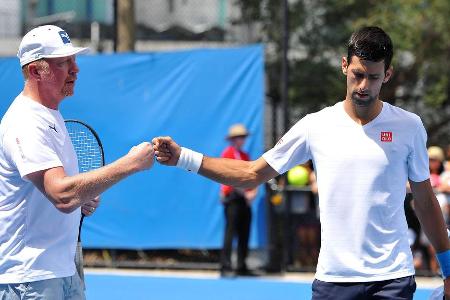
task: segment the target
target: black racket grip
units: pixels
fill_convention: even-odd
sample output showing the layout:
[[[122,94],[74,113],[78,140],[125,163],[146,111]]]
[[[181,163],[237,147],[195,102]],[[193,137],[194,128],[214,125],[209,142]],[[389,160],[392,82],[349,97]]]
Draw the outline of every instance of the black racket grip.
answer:
[[[84,220],[85,214],[82,213],[81,219],[80,220],[79,229],[78,238],[78,242],[82,241],[81,240],[81,230],[82,224]]]

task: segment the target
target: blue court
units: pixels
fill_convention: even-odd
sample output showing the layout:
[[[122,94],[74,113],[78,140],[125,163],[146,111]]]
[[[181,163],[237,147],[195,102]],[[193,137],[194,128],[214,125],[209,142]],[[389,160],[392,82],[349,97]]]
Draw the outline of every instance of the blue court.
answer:
[[[311,289],[310,282],[289,281],[280,279],[259,277],[255,278],[248,278],[240,277],[231,279],[170,276],[163,276],[136,274],[114,273],[109,274],[93,273],[87,272],[86,277],[87,290],[86,294],[88,300],[106,299],[111,300],[121,300],[125,299],[142,300],[146,299],[159,300],[305,300],[311,298]],[[415,295],[414,300],[427,300],[434,288],[418,288]]]

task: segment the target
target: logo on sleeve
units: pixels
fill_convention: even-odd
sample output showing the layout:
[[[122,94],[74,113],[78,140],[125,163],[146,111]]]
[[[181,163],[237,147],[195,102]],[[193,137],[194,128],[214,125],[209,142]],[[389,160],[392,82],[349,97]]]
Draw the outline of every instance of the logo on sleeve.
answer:
[[[284,142],[282,138],[276,143],[277,146],[283,144]]]
[[[23,159],[24,161],[25,157],[21,144],[21,143],[18,137],[16,137],[16,143],[20,154],[22,159]]]
[[[380,137],[380,141],[383,142],[392,142],[393,140],[393,136],[392,132],[388,131],[390,132],[381,132]]]
[[[72,43],[71,42],[69,36],[65,31],[59,31],[59,34],[64,44]]]
[[[50,129],[54,130],[57,134],[58,132],[56,128],[56,126],[54,123],[53,126],[49,125],[48,125]]]

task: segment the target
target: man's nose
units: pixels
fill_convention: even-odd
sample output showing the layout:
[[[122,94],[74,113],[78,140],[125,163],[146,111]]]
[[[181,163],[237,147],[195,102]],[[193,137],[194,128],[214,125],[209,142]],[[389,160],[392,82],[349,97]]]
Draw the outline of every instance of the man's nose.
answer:
[[[368,78],[364,77],[360,82],[359,85],[359,89],[362,90],[367,90],[368,88],[369,82]]]
[[[74,60],[72,64],[71,65],[71,69],[70,67],[69,73],[75,75],[73,74],[77,74],[79,72],[79,68],[76,62]]]

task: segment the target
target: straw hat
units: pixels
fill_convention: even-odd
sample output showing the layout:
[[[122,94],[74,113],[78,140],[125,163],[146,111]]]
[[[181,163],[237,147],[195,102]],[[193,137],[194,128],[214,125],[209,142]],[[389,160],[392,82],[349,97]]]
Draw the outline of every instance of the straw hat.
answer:
[[[241,124],[236,124],[230,127],[228,132],[227,139],[229,139],[237,137],[245,137],[249,135],[249,134],[245,126]]]
[[[437,146],[432,146],[428,148],[428,155],[430,159],[434,159],[438,160],[442,162],[445,160],[444,152],[443,152],[442,148],[441,148]]]

